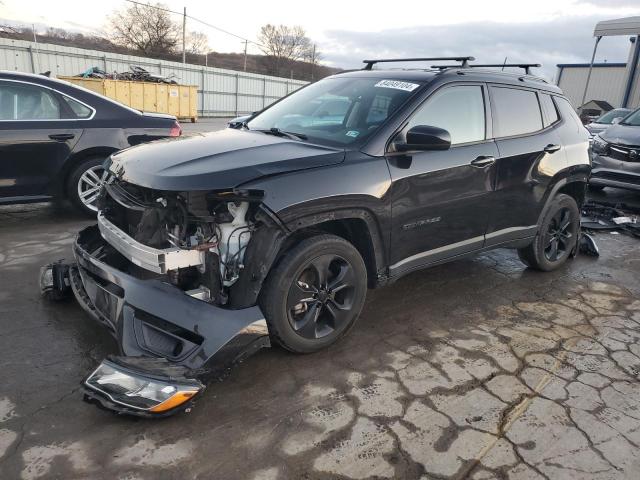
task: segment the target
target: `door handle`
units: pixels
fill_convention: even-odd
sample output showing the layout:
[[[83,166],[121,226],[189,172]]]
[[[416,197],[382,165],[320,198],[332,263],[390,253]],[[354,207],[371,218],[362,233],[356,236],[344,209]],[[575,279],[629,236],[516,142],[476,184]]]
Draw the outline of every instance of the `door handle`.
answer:
[[[495,163],[495,157],[491,156],[478,156],[478,157],[471,161],[470,164],[475,167],[480,168],[484,168],[491,165]]]
[[[69,134],[53,134],[49,135],[49,138],[53,140],[60,141],[64,141],[73,139],[76,136],[73,134],[67,133]]]
[[[562,146],[554,144],[548,144],[544,149],[545,152],[551,154],[556,152],[560,150]]]

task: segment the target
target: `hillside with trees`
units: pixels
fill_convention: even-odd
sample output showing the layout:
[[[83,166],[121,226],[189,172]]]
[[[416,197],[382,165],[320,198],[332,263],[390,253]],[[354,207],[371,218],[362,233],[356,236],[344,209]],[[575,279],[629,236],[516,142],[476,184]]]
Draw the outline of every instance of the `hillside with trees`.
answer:
[[[185,54],[187,63],[290,78],[311,81],[336,73],[340,70],[319,64],[321,54],[301,26],[272,25],[266,24],[258,33],[256,42],[250,42],[261,50],[263,54],[249,54],[217,52],[209,48],[207,36],[201,31],[186,31]],[[107,35],[88,35],[53,27],[35,33],[38,42],[117,53],[180,62],[182,61],[182,24],[173,20],[166,5],[158,3],[153,5],[132,4],[122,9],[114,11],[105,25]],[[0,37],[34,41],[34,33],[30,27],[3,25],[0,19]]]

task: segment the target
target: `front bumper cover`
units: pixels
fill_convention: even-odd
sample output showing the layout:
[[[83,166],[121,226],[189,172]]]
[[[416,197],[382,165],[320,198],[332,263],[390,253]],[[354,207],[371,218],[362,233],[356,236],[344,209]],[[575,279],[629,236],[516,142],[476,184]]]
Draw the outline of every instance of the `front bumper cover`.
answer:
[[[589,183],[593,185],[614,187],[633,190],[640,190],[640,161],[636,162],[626,161],[613,158],[609,156],[592,153],[592,169]]]
[[[267,326],[264,316],[258,306],[237,310],[225,309],[191,297],[178,288],[157,278],[141,279],[118,270],[95,257],[105,243],[96,225],[83,230],[78,234],[73,248],[76,261],[69,269],[69,283],[77,300],[87,313],[104,326],[115,336],[121,355],[119,364],[126,363],[126,367],[140,376],[162,373],[165,364],[182,369],[184,378],[197,378],[206,381],[223,376],[235,364],[261,348],[270,345]],[[99,392],[91,389],[83,382],[86,398],[100,403],[103,407],[123,413],[137,413],[114,403]],[[132,357],[147,357],[148,361],[130,361]]]

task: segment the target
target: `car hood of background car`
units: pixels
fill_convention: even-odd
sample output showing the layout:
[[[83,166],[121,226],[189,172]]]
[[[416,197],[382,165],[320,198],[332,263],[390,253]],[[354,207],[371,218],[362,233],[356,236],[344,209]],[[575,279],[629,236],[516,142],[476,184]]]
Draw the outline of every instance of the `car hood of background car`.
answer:
[[[344,150],[315,145],[259,132],[228,129],[217,132],[154,142],[127,149],[112,155],[108,168],[119,179],[140,186],[159,190],[178,191],[227,189],[235,187],[259,177],[336,164],[344,160]]]
[[[619,124],[616,124],[611,126],[599,135],[607,142],[615,144],[633,146],[640,146],[640,126],[635,126]]]
[[[593,122],[587,125],[586,126],[587,130],[592,134],[597,134],[602,132],[612,125],[608,124],[598,123]]]

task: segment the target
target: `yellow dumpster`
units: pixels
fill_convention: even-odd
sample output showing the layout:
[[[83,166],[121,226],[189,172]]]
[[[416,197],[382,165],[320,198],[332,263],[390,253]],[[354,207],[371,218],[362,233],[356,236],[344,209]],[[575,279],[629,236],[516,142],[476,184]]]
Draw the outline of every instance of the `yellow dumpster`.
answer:
[[[194,123],[197,119],[197,86],[191,85],[181,85],[106,79],[101,79],[74,77],[58,77],[61,79],[85,88],[115,100],[137,110],[149,112],[165,113],[173,115],[182,120],[190,119]]]

